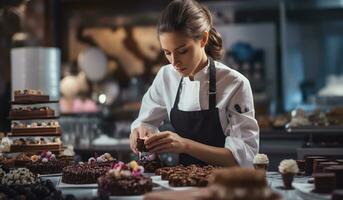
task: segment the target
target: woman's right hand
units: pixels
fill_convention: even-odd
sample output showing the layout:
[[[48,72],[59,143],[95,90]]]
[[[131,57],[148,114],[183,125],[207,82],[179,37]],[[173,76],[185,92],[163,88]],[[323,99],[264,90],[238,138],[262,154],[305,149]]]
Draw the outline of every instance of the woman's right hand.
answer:
[[[134,129],[133,130],[130,135],[130,146],[132,151],[136,154],[138,154],[138,150],[136,146],[137,146],[137,138],[143,138],[148,137],[153,134],[153,131],[149,128],[142,126],[141,126]]]

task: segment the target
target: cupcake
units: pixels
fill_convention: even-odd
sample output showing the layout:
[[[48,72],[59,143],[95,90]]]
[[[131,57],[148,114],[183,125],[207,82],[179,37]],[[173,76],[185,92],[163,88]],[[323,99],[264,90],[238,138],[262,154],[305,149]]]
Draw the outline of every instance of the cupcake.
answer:
[[[281,162],[278,168],[279,168],[279,172],[281,173],[285,189],[290,189],[292,188],[292,184],[294,176],[299,170],[296,161],[292,159],[286,159]]]
[[[268,168],[269,162],[269,160],[266,154],[258,154],[254,157],[253,162],[253,164],[255,169],[260,169],[265,171],[266,172]]]

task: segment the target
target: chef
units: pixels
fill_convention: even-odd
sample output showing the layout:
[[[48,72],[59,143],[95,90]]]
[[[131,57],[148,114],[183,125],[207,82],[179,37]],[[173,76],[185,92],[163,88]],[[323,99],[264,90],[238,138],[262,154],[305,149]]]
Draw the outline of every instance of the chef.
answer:
[[[160,44],[170,64],[161,67],[152,84],[143,97],[138,118],[131,124],[130,145],[132,150],[138,154],[136,138],[145,138],[145,144],[149,152],[158,153],[170,152],[179,154],[179,163],[185,165],[196,164],[203,165],[210,164],[218,166],[232,166],[237,165],[251,167],[254,156],[259,151],[259,127],[255,119],[253,97],[250,83],[242,74],[219,62],[223,53],[222,40],[219,33],[214,29],[211,15],[209,11],[193,0],[174,0],[164,9],[157,26]],[[175,131],[169,131],[159,132],[158,128],[165,119],[169,119]]]

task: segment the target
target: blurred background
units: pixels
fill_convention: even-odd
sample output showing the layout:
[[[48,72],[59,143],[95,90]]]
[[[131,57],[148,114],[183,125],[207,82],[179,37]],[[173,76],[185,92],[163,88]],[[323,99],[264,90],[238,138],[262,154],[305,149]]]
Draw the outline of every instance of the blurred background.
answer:
[[[62,140],[65,145],[73,145],[76,152],[85,157],[95,152],[109,151],[125,160],[131,157],[127,139],[130,133],[130,124],[137,117],[142,97],[162,65],[167,64],[157,38],[156,24],[161,11],[170,1],[164,0],[136,0],[120,1],[98,0],[0,0],[0,131],[5,133],[10,131],[10,122],[8,118],[10,107],[11,94],[15,87],[27,67],[38,59],[46,59],[40,69],[44,71],[46,82],[57,77],[58,81],[57,91],[45,87],[44,91],[59,101],[59,121],[63,131]],[[252,86],[257,119],[261,128],[261,152],[270,155],[272,170],[281,159],[291,157],[298,158],[320,151],[329,154],[343,151],[343,109],[343,2],[339,0],[238,0],[216,1],[204,0],[200,2],[209,8],[213,15],[216,29],[221,33],[226,53],[222,62],[239,71],[249,79]],[[46,53],[29,56],[38,49]],[[166,121],[160,130],[168,129],[170,125]],[[46,60],[50,51],[55,52],[51,59]],[[59,66],[50,69],[46,65]],[[302,123],[304,118],[311,123]],[[25,52],[15,51],[21,49]]]

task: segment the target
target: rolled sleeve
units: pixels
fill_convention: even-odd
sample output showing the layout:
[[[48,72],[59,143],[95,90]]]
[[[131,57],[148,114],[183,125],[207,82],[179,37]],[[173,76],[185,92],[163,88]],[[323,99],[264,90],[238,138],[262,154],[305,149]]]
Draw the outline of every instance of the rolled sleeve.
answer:
[[[139,127],[140,126],[144,126],[153,130],[153,132],[158,132],[158,128],[161,124],[161,123],[168,115],[164,99],[163,98],[163,93],[161,90],[163,89],[162,72],[164,70],[160,70],[153,82],[153,83],[143,97],[141,106],[140,111],[138,117],[131,125],[131,131],[135,128]]]
[[[255,113],[253,101],[253,97],[249,81],[245,80],[240,83],[237,90],[231,99],[228,108],[228,116],[230,125],[228,126],[228,130],[226,130],[226,135],[225,148],[229,149],[232,153],[237,162],[240,166],[247,167],[252,167],[253,161],[254,156],[258,153],[259,149],[259,127],[257,122],[255,118]]]

